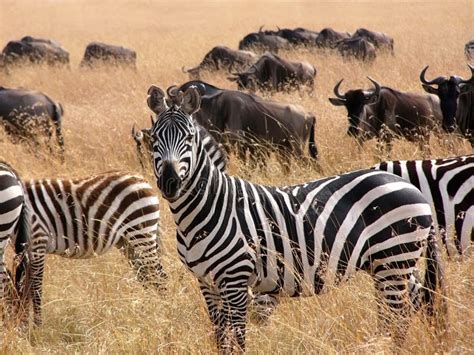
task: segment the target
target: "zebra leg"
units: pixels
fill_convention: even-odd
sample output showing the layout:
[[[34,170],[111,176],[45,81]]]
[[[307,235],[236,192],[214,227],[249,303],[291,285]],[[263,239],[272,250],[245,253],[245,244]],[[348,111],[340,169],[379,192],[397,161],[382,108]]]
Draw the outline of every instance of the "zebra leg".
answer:
[[[222,300],[219,295],[210,288],[204,283],[200,282],[200,289],[202,293],[206,303],[208,311],[209,316],[214,328],[215,334],[215,338],[217,346],[219,350],[225,348],[226,340],[226,331],[227,321],[225,316],[222,310]]]
[[[31,255],[31,277],[30,290],[32,299],[34,316],[34,324],[38,326],[42,325],[42,312],[41,308],[42,300],[42,289],[44,270],[45,261],[47,250],[47,237],[42,238],[37,236],[32,238],[33,244],[33,249]]]
[[[0,242],[0,296],[0,300],[2,304],[1,306],[3,319],[5,314],[4,313],[5,308],[6,294],[7,286],[10,281],[9,280],[9,274],[6,267],[5,260],[5,250],[8,240],[9,239],[5,239]]]
[[[408,289],[406,277],[402,275],[397,275],[397,270],[393,270],[393,274],[388,275],[383,278],[376,279],[376,287],[379,299],[378,308],[379,329],[383,335],[389,333],[392,337],[396,346],[400,348],[403,344],[406,336],[408,324],[408,316],[410,312],[410,306],[408,302]]]
[[[145,234],[137,234],[132,236],[128,236],[124,242],[124,252],[129,261],[130,265],[134,268],[137,273],[137,280],[146,287],[151,286],[160,290],[163,286],[163,281],[167,278],[159,259],[160,255],[157,243],[156,233],[147,233]],[[131,235],[134,232],[130,232]]]
[[[228,282],[224,282],[221,288],[221,297],[223,301],[223,312],[226,316],[232,334],[235,340],[239,352],[245,352],[245,345],[246,325],[248,298],[248,288],[246,284],[237,284],[233,279]]]

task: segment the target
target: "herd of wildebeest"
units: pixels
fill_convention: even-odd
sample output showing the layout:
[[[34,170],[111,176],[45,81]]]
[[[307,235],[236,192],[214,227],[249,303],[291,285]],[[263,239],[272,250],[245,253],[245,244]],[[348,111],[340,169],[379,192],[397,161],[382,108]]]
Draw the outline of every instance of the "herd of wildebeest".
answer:
[[[262,161],[261,155],[273,151],[303,157],[304,146],[309,143],[309,157],[316,159],[318,154],[315,138],[316,117],[299,105],[283,103],[257,96],[255,90],[270,92],[275,91],[304,90],[312,92],[317,71],[313,65],[305,61],[288,60],[276,54],[280,51],[300,47],[312,48],[336,53],[359,60],[372,61],[380,54],[394,55],[394,40],[387,34],[360,28],[352,34],[327,28],[318,32],[301,28],[291,29],[263,30],[262,26],[258,31],[247,35],[240,41],[238,51],[221,45],[211,48],[199,65],[182,71],[189,73],[191,81],[170,90],[183,90],[196,86],[202,96],[201,110],[195,114],[198,123],[210,131],[216,140],[227,148],[233,147],[240,158]],[[469,64],[470,76],[438,76],[433,79],[427,79],[427,66],[421,70],[420,81],[427,94],[404,92],[380,85],[375,79],[369,78],[372,87],[368,89],[354,89],[341,92],[342,79],[334,85],[334,97],[328,98],[333,105],[346,107],[349,124],[348,133],[361,142],[376,136],[383,147],[390,148],[392,138],[396,136],[419,142],[423,149],[427,137],[437,126],[450,133],[457,131],[473,144],[474,114],[472,103],[474,92],[474,67]],[[63,107],[45,94],[35,91],[1,87],[0,92],[0,117],[6,132],[13,141],[27,141],[37,145],[40,138],[52,139],[54,132],[61,151],[65,149],[61,127]],[[69,67],[69,53],[56,41],[25,36],[20,40],[7,42],[0,57],[0,69],[9,74],[11,66],[41,64]],[[96,42],[87,45],[80,67],[94,68],[97,64],[128,66],[136,69],[137,53],[129,48]],[[229,79],[237,84],[238,90],[221,89],[200,80],[200,74],[204,71],[212,72],[226,69]],[[132,133],[140,153],[147,144],[148,129],[137,130],[133,126]],[[465,53],[468,60],[474,56],[474,39],[465,45]],[[143,155],[139,158],[143,165]]]
[[[290,155],[300,161],[307,161],[317,167],[318,151],[316,139],[316,116],[299,105],[279,102],[269,98],[258,96],[257,91],[268,93],[279,91],[286,92],[294,90],[311,94],[314,87],[317,70],[310,62],[284,59],[281,54],[299,46],[371,63],[380,55],[395,55],[394,39],[386,34],[361,28],[352,33],[339,32],[327,27],[319,32],[302,28],[269,30],[260,29],[247,35],[239,42],[238,51],[221,45],[212,48],[197,66],[181,69],[190,75],[190,81],[178,86],[170,86],[167,90],[168,100],[179,97],[181,103],[183,92],[199,98],[199,105],[192,113],[192,119],[218,143],[212,142],[210,151],[220,144],[243,161],[250,160],[252,164],[264,165],[269,154],[275,154],[285,169],[289,169]],[[366,139],[377,138],[380,147],[390,153],[393,138],[401,138],[417,142],[423,151],[429,150],[428,137],[433,132],[456,133],[474,145],[474,66],[468,64],[469,76],[434,76],[428,73],[428,65],[420,69],[419,79],[426,94],[403,92],[382,85],[369,76],[370,88],[341,90],[343,79],[334,82],[334,97],[328,98],[332,105],[346,107],[348,120],[348,134],[356,139],[360,146]],[[63,106],[43,93],[26,89],[0,87],[0,120],[8,137],[15,143],[25,142],[37,146],[46,138],[50,147],[58,146],[63,160],[65,147],[62,131]],[[9,76],[13,67],[39,64],[70,68],[69,53],[55,41],[26,36],[20,40],[8,42],[0,56],[0,71]],[[137,53],[127,48],[93,41],[86,48],[80,67],[93,70],[97,66],[125,66],[137,71]],[[145,168],[152,150],[151,128],[137,129],[133,124],[132,131],[141,165]],[[223,71],[228,73],[228,79],[238,85],[236,90],[218,88],[201,80],[201,74],[205,72]],[[474,57],[474,39],[465,45],[465,52],[468,62]],[[164,92],[152,86],[161,96],[157,101],[164,106]],[[159,116],[163,111],[153,110],[148,100],[149,107]],[[51,142],[54,135],[57,142]],[[149,100],[154,98],[149,92]]]

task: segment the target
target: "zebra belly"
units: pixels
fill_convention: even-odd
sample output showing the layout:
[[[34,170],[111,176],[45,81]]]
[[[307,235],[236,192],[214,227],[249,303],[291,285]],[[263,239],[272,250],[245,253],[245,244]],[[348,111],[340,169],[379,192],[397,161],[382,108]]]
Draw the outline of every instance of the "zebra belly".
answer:
[[[98,238],[83,238],[83,245],[82,246],[71,238],[64,235],[60,237],[56,236],[49,236],[47,253],[61,256],[69,258],[85,259],[105,254],[107,252],[116,244],[116,241],[109,242],[110,237],[102,236]]]

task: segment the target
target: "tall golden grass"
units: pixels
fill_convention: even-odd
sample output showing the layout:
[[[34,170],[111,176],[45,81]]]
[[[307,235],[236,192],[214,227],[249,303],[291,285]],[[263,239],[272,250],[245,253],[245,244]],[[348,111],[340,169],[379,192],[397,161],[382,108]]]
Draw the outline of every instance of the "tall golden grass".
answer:
[[[354,141],[346,136],[347,121],[345,109],[331,106],[327,99],[337,81],[344,77],[343,89],[370,86],[365,76],[370,75],[384,85],[407,91],[423,92],[417,76],[424,66],[430,64],[429,75],[454,74],[469,76],[462,46],[473,34],[473,5],[471,1],[434,2],[430,1],[336,1],[314,2],[237,1],[162,2],[150,0],[130,0],[74,1],[70,0],[18,1],[0,1],[0,44],[27,35],[56,39],[71,53],[71,69],[17,68],[9,75],[0,72],[0,86],[23,87],[45,92],[65,106],[64,133],[66,145],[66,164],[49,155],[48,149],[33,152],[27,147],[11,144],[2,132],[0,136],[0,157],[10,162],[26,179],[47,176],[75,177],[116,169],[142,173],[154,185],[152,171],[141,172],[130,131],[134,121],[140,126],[149,126],[149,114],[144,100],[150,84],[155,83],[164,88],[188,80],[180,66],[197,64],[212,46],[220,44],[236,47],[243,36],[264,24],[268,28],[301,26],[316,30],[327,26],[350,32],[361,26],[389,33],[395,40],[395,56],[380,55],[372,65],[342,60],[339,56],[317,51],[299,50],[281,54],[286,57],[304,59],[315,65],[318,71],[314,95],[276,94],[273,99],[300,104],[318,116],[316,135],[324,176],[370,166],[377,162],[375,142],[368,142],[360,152]],[[173,222],[165,201],[162,205],[162,237],[165,248],[164,264],[170,276],[167,292],[160,293],[144,289],[135,281],[133,273],[120,253],[116,252],[91,260],[67,260],[52,256],[47,260],[44,287],[44,326],[21,333],[8,325],[3,331],[2,352],[43,353],[85,352],[90,353],[146,353],[207,353],[215,351],[211,327],[202,298],[195,281],[177,259]],[[347,284],[319,297],[285,300],[266,326],[249,325],[247,346],[251,353],[278,353],[391,352],[391,339],[376,335],[377,315],[373,286],[367,277],[360,275]],[[449,262],[448,267],[450,329],[442,344],[434,340],[433,331],[420,317],[414,317],[404,352],[431,353],[442,349],[457,353],[474,352],[474,261],[468,258],[462,262]],[[78,66],[87,43],[94,40],[123,45],[135,49],[138,54],[138,70],[79,70]],[[317,178],[322,174],[308,167],[296,165],[288,175],[283,174],[278,163],[272,160],[265,171],[253,171],[231,158],[230,172],[258,183],[285,185]],[[444,137],[430,139],[431,157],[443,157],[472,152],[472,148],[464,140]],[[416,144],[396,140],[392,155],[393,159],[413,159],[423,157]],[[220,87],[234,88],[223,73],[205,76],[203,78]]]

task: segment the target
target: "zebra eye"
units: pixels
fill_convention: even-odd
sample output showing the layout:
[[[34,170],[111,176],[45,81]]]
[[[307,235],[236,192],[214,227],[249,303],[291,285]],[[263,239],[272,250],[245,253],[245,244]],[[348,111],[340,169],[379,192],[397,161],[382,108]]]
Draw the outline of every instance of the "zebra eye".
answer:
[[[186,141],[190,143],[193,140],[194,136],[193,134],[188,134],[185,139],[186,139]]]

